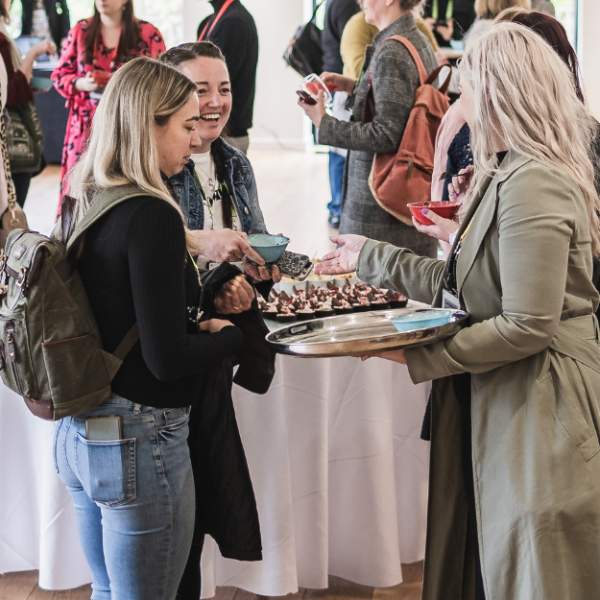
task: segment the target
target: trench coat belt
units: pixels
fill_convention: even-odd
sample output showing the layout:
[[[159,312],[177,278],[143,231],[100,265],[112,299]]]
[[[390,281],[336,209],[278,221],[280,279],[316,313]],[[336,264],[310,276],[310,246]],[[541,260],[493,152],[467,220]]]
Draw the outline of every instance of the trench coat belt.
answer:
[[[553,338],[549,348],[550,350],[569,357],[584,364],[590,368],[600,372],[600,327],[594,314],[587,314],[566,319],[561,321],[557,332]]]

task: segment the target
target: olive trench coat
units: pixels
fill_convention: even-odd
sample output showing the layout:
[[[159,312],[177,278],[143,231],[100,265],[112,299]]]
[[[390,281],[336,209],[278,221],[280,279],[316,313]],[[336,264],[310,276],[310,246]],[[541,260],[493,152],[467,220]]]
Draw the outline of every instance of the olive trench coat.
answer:
[[[460,299],[471,316],[470,324],[449,340],[406,351],[407,364],[414,383],[433,379],[432,399],[430,491],[423,600],[470,600],[474,598],[475,554],[478,548],[486,600],[588,600],[600,596],[600,335],[594,312],[599,298],[592,284],[592,257],[587,212],[582,195],[567,175],[510,151],[495,176],[487,180],[469,208],[457,237],[463,243],[457,262],[457,280]],[[376,285],[400,290],[413,298],[439,306],[447,264],[383,243],[368,241],[359,256],[359,277]],[[463,373],[470,373],[470,399],[456,395],[457,381]],[[464,469],[464,448],[471,448],[472,473]],[[464,404],[470,401],[470,420]],[[473,506],[473,519],[469,518],[469,505]],[[469,502],[470,485],[475,499]]]

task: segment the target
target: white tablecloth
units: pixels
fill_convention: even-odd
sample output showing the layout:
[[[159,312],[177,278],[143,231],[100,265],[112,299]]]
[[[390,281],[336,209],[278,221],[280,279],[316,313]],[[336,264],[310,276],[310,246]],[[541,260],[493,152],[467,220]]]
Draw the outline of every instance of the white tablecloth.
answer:
[[[246,563],[222,559],[212,540],[208,539],[203,556],[203,596],[214,594],[215,585],[232,585],[263,595],[285,595],[301,587],[326,588],[328,573],[369,586],[392,586],[402,581],[401,564],[423,559],[425,532],[428,446],[418,438],[428,390],[426,385],[412,386],[406,368],[378,359],[304,359],[279,356],[277,374],[269,393],[260,397],[237,388],[234,393],[237,417],[256,493],[263,538],[264,560],[259,563]],[[89,581],[89,573],[81,552],[70,498],[53,471],[51,455],[52,425],[30,415],[19,397],[2,387],[0,399],[0,572],[40,569],[40,585],[48,590],[76,587]]]

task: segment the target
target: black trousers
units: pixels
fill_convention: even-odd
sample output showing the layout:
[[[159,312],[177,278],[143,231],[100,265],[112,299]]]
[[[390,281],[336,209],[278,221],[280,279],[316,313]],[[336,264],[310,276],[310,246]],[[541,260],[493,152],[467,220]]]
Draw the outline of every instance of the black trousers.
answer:
[[[21,208],[23,208],[29,189],[32,175],[23,173],[21,174],[13,174],[12,177],[14,184],[17,198],[17,202]]]
[[[174,600],[199,600],[201,591],[201,579],[200,562],[204,539],[204,534],[195,533],[184,573],[180,582],[177,594]]]
[[[472,457],[471,430],[470,391],[470,376],[464,375],[457,379],[457,386],[465,400],[466,404],[466,430],[463,459],[468,489],[467,494],[469,506],[469,518],[468,525],[469,531],[467,537],[469,540],[473,540],[473,548],[475,555],[475,600],[485,600],[485,595],[482,576],[481,566],[478,548],[478,540],[473,476]]]

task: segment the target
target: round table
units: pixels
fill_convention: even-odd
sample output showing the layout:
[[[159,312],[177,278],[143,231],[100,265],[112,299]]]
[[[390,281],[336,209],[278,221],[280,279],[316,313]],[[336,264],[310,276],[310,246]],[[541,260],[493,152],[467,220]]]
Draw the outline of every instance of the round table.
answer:
[[[376,358],[363,362],[356,358],[307,359],[279,356],[275,379],[268,393],[261,397],[235,387],[234,391],[235,410],[255,490],[261,524],[264,560],[254,564],[222,559],[213,541],[208,538],[203,555],[203,597],[214,595],[216,585],[235,586],[257,594],[278,596],[297,591],[299,587],[327,588],[329,574],[372,587],[394,586],[402,581],[401,564],[422,560],[424,553],[429,445],[418,438],[430,385],[412,385],[405,367]],[[20,398],[2,386],[0,393],[0,534],[0,572],[39,569],[41,588],[66,589],[89,582],[89,573],[79,545],[71,500],[55,473],[51,454],[53,425],[31,416]]]

